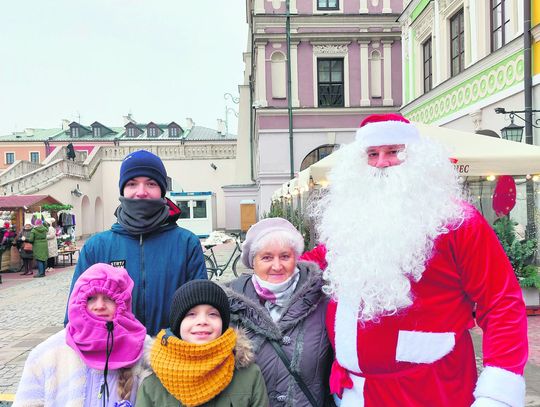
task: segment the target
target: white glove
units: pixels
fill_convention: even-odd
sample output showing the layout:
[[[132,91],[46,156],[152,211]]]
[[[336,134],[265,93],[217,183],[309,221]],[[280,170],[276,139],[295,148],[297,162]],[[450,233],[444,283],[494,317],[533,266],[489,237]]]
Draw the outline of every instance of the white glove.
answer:
[[[473,407],[509,407],[509,405],[505,403],[486,397],[480,397],[475,400],[475,402],[470,406]]]

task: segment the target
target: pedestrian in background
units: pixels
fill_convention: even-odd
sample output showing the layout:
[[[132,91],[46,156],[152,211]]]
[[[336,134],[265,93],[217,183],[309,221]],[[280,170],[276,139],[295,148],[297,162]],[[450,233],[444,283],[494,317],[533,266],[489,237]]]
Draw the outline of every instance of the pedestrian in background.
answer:
[[[56,257],[58,256],[58,245],[57,241],[56,230],[54,226],[56,222],[54,218],[50,218],[47,220],[48,228],[47,237],[48,249],[48,253],[47,266],[46,271],[51,271],[54,269]]]
[[[46,263],[48,259],[48,251],[47,236],[48,228],[44,226],[41,219],[37,219],[35,222],[35,226],[32,229],[28,240],[33,246],[33,256],[36,261],[38,270],[38,274],[33,276],[36,278],[45,277]]]
[[[17,238],[17,247],[21,258],[23,262],[23,266],[24,270],[20,275],[32,275],[33,248],[33,244],[29,242],[32,227],[31,223],[26,223]]]
[[[119,188],[120,192],[120,204],[115,213],[117,221],[110,230],[94,235],[86,242],[81,251],[72,281],[72,287],[78,276],[90,265],[100,262],[126,268],[134,282],[133,298],[135,315],[146,327],[149,335],[156,335],[159,330],[168,326],[168,316],[171,299],[176,289],[188,281],[196,279],[207,279],[206,269],[199,239],[191,232],[178,226],[176,222],[180,215],[180,209],[171,201],[165,198],[167,187],[167,173],[163,163],[159,157],[145,150],[140,150],[129,154],[123,161],[120,170]]]
[[[265,383],[259,368],[254,362],[254,357],[249,340],[242,332],[238,332],[229,327],[230,313],[227,296],[221,287],[211,281],[199,280],[188,282],[177,290],[173,298],[170,313],[170,328],[159,333],[148,356],[151,366],[155,373],[144,380],[137,395],[137,407],[187,406],[238,407],[264,407],[269,406]]]
[[[32,350],[27,359],[12,407],[42,406],[57,407],[131,407],[135,405],[136,393],[144,375],[150,373],[142,363],[143,345],[147,337],[144,326],[136,320],[131,310],[131,296],[133,282],[125,270],[105,264],[96,264],[84,272],[77,281],[69,299],[68,312],[70,320],[65,329],[50,337]]]

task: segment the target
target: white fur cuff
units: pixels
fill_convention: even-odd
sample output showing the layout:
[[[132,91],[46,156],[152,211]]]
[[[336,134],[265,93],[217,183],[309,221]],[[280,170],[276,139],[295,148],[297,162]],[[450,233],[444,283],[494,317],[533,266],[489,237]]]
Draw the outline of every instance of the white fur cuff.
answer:
[[[487,366],[483,371],[478,379],[474,394],[475,398],[485,397],[505,403],[509,406],[514,407],[523,407],[525,400],[525,381],[523,377],[507,370],[496,367]]]

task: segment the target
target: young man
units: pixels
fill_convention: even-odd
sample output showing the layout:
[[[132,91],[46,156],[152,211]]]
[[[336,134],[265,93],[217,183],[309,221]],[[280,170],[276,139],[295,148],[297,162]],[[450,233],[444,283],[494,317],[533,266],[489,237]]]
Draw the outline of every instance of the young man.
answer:
[[[176,225],[180,212],[179,208],[169,200],[164,198],[166,192],[167,176],[165,168],[160,158],[146,150],[140,150],[127,155],[121,164],[119,185],[120,191],[120,204],[115,213],[117,221],[110,230],[95,235],[86,242],[80,254],[72,282],[72,287],[80,274],[90,266],[96,263],[107,263],[114,266],[126,268],[135,285],[133,291],[133,313],[146,327],[149,335],[156,335],[159,330],[168,326],[168,315],[171,299],[176,289],[188,281],[207,278],[201,246],[198,238],[191,232]]]
[[[525,391],[523,371],[527,358],[527,333],[525,309],[520,290],[511,266],[492,228],[476,210],[461,199],[461,187],[447,155],[434,143],[420,136],[416,128],[400,115],[371,115],[363,121],[355,142],[345,148],[339,162],[331,173],[329,191],[316,208],[320,238],[327,250],[327,292],[332,296],[327,315],[327,326],[336,356],[331,375],[331,390],[339,396],[342,407],[379,406],[496,407],[523,406]],[[476,310],[476,322],[484,331],[483,344],[484,369],[477,381],[475,357],[469,330],[474,326],[473,310]]]

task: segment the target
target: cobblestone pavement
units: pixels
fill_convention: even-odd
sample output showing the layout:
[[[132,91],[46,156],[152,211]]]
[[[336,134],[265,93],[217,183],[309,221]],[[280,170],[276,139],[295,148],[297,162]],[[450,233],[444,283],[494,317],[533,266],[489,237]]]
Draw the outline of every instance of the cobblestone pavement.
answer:
[[[30,350],[48,337],[62,329],[66,303],[74,266],[56,269],[45,278],[35,279],[12,274],[2,273],[3,282],[0,286],[0,406],[3,406],[2,400],[9,400],[16,390],[25,360]],[[527,382],[527,395],[525,407],[540,407],[540,316],[528,317],[530,354],[525,374]],[[234,244],[226,244],[212,248],[220,264],[225,263],[234,248]],[[481,331],[475,328],[472,333],[477,355],[478,366],[481,366]],[[229,266],[228,270],[216,280],[220,283],[230,281],[234,276]],[[240,266],[239,272],[247,271]]]

